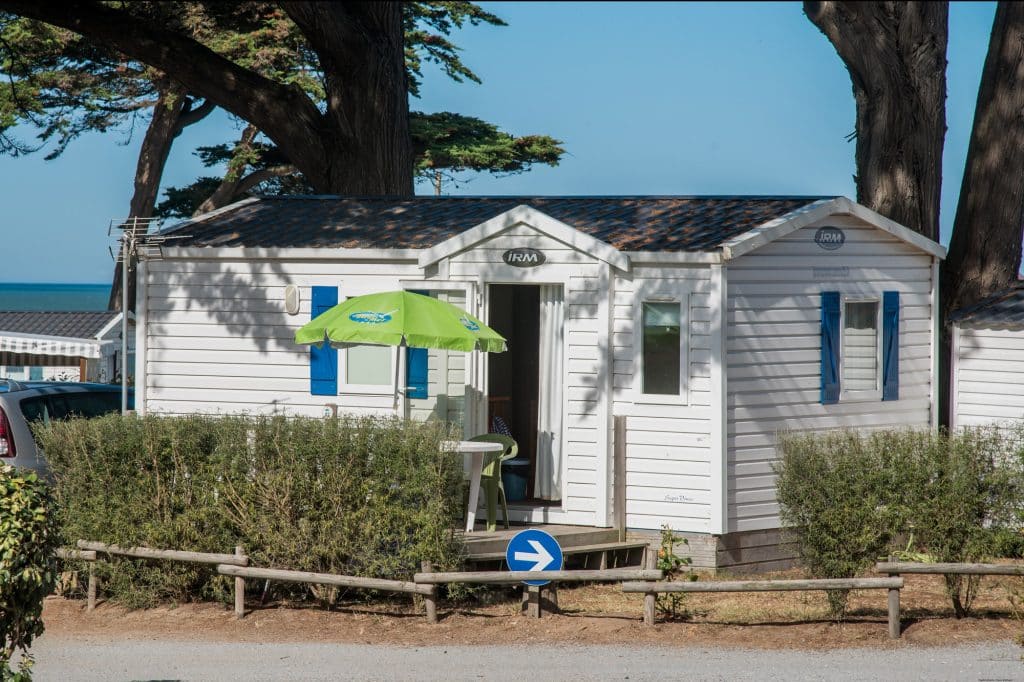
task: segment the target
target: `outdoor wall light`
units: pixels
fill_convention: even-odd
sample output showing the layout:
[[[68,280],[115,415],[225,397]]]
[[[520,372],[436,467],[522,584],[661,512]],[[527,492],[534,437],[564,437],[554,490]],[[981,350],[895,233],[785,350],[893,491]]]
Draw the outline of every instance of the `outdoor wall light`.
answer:
[[[284,297],[286,314],[295,315],[299,313],[300,305],[300,296],[299,289],[295,284],[290,284],[285,287]]]

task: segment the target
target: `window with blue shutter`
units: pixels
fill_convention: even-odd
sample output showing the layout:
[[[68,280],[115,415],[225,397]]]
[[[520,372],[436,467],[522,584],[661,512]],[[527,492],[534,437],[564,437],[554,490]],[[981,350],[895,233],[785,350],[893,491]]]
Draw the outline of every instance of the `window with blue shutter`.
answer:
[[[833,404],[839,401],[840,389],[840,292],[821,292],[821,404]]]
[[[310,364],[311,394],[338,396],[338,351],[325,342],[321,347],[310,346]],[[313,286],[312,290],[311,305],[311,320],[338,304],[338,287],[322,286]]]
[[[900,298],[898,291],[888,291],[883,294],[882,326],[883,346],[882,401],[899,400],[899,320]]]
[[[424,399],[428,397],[428,348],[406,348],[406,397],[412,399]],[[421,290],[412,290],[414,294],[429,295],[429,291]]]

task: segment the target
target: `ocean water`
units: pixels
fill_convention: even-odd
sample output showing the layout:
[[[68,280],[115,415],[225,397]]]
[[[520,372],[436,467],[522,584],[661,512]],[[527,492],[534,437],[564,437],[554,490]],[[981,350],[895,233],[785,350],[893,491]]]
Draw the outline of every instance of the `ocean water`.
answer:
[[[106,310],[111,289],[111,284],[29,283],[0,283],[0,311],[75,311]]]

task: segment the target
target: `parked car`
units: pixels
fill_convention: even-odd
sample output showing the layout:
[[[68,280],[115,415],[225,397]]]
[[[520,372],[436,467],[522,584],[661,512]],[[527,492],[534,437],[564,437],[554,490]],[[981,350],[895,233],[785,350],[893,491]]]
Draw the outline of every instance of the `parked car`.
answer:
[[[121,387],[117,385],[76,382],[19,382],[7,379],[0,379],[0,465],[12,465],[37,471],[42,475],[47,476],[46,463],[33,438],[29,424],[37,420],[45,422],[73,417],[92,417],[119,412],[121,408]],[[128,396],[129,410],[134,408],[134,395],[130,388]]]

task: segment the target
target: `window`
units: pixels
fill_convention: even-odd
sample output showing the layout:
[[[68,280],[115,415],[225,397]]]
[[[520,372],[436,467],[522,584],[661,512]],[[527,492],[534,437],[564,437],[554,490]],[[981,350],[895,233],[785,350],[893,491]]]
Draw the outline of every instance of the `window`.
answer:
[[[345,371],[342,390],[347,386],[385,386],[390,388],[394,380],[392,360],[393,351],[392,347],[364,345],[352,347],[346,350]]]
[[[843,310],[841,368],[841,379],[843,388],[847,392],[878,391],[880,387],[879,334],[879,302],[875,301],[845,301]]]
[[[640,385],[640,392],[645,395],[660,396],[682,396],[684,387],[683,374],[683,360],[684,352],[682,330],[682,301],[654,301],[650,300],[642,302],[640,312]]]

